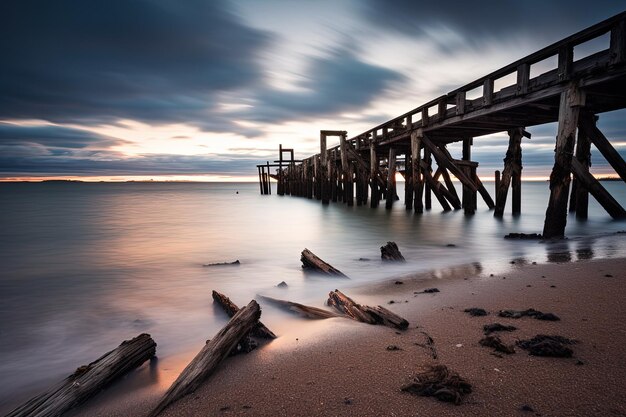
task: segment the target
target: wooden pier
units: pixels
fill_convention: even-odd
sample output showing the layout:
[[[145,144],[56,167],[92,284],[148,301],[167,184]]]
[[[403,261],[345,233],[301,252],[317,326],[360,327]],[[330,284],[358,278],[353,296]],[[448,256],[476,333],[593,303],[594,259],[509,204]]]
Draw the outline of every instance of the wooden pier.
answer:
[[[522,138],[530,138],[529,127],[558,121],[554,164],[550,178],[550,196],[543,229],[544,238],[564,237],[568,208],[581,220],[587,217],[588,193],[592,195],[613,218],[626,218],[626,211],[589,172],[591,144],[604,156],[622,180],[626,181],[626,163],[596,125],[600,113],[626,108],[626,11],[540,50],[468,84],[349,139],[345,130],[324,130],[320,131],[320,153],[299,161],[294,160],[293,149],[279,148],[279,160],[272,164],[258,165],[261,194],[271,194],[270,178],[277,180],[277,194],[314,198],[328,205],[330,201],[361,205],[369,203],[374,209],[383,199],[388,210],[398,199],[395,180],[396,170],[405,178],[404,205],[419,214],[431,208],[431,193],[445,210],[462,209],[467,215],[476,212],[478,194],[497,217],[502,217],[510,187],[513,215],[521,212]],[[477,174],[478,163],[471,158],[472,144],[482,136],[505,131],[509,134],[509,142],[502,171],[496,171],[495,203]],[[609,34],[609,48],[576,60],[574,47]],[[556,68],[531,78],[531,68],[556,57]],[[516,73],[516,83],[494,92],[496,81]],[[462,158],[454,159],[447,149],[447,144],[462,141]],[[339,145],[332,148],[326,146],[328,136],[339,136]],[[462,196],[458,196],[452,181],[452,176],[462,183]],[[468,99],[468,92],[483,91],[478,98]],[[282,159],[285,152],[290,153],[290,159]],[[276,174],[270,174],[270,168],[276,168]]]

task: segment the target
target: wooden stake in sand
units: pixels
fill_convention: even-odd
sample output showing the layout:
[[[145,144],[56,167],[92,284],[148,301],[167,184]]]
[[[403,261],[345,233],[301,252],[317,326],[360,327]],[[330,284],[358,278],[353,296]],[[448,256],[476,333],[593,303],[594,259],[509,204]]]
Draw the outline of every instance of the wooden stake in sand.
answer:
[[[295,313],[310,319],[325,319],[337,317],[344,317],[336,313],[315,307],[308,306],[290,301],[282,300],[264,296],[260,296],[261,299],[269,302],[284,308]]]
[[[149,334],[141,334],[133,339],[122,342],[119,347],[105,354],[101,357],[88,365],[79,367],[74,373],[55,386],[28,401],[8,414],[6,417],[16,417],[20,416],[38,417],[59,416],[99,392],[111,382],[144,363],[155,355],[156,344]]]
[[[201,383],[212,374],[218,366],[245,335],[257,324],[261,314],[260,306],[253,299],[247,306],[239,310],[223,328],[207,343],[182,372],[165,394],[159,403],[148,416],[151,417],[157,416],[169,405],[184,396],[196,390]]]
[[[387,309],[381,306],[372,307],[358,304],[338,290],[329,292],[328,305],[333,307],[343,314],[357,321],[372,324],[378,324],[396,328],[403,330],[407,328],[409,324],[407,320],[401,317]]]
[[[231,301],[228,297],[214,290],[212,292],[212,296],[215,302],[221,306],[228,316],[232,318],[236,313],[240,310],[238,306]],[[275,339],[278,337],[270,330],[260,321],[259,321],[255,327],[251,330],[250,335],[260,338],[267,339]]]
[[[301,261],[303,265],[303,268],[311,270],[322,274],[348,278],[346,275],[329,264],[325,262],[309,250],[305,248],[301,254]]]

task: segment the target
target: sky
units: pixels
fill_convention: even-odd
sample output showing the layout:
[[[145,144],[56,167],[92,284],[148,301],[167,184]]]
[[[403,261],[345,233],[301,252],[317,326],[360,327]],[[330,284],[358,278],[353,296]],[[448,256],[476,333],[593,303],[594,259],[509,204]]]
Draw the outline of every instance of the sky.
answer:
[[[349,138],[625,9],[622,1],[595,0],[592,7],[580,0],[558,1],[529,0],[521,1],[318,0],[314,1],[255,0],[3,0],[0,11],[0,180],[65,178],[92,180],[156,179],[218,181],[255,180],[256,164],[277,159],[279,144],[295,149],[297,159],[319,152],[319,130],[347,130]],[[524,178],[548,177],[552,164],[556,124],[529,127],[533,139],[523,141]],[[474,139],[473,158],[480,163],[479,174],[501,169],[508,141],[505,133]],[[622,155],[626,157],[626,111],[617,111],[600,116],[599,126]],[[592,171],[599,175],[614,173],[597,151],[592,156]],[[586,49],[608,47],[607,36]],[[453,156],[461,150],[451,146]],[[574,55],[585,54],[583,46]]]

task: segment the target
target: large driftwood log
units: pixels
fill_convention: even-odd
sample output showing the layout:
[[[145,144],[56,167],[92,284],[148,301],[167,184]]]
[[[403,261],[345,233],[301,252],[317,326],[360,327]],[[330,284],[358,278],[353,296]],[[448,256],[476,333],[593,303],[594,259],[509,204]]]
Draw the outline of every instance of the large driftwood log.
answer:
[[[380,248],[381,254],[381,259],[384,261],[396,261],[405,262],[405,259],[399,250],[398,245],[394,242],[386,242],[388,243]]]
[[[141,334],[131,340],[124,341],[121,345],[88,365],[79,367],[74,373],[52,388],[28,401],[8,414],[6,417],[15,417],[22,416],[36,417],[59,416],[74,407],[96,394],[113,381],[144,363],[155,355],[156,344],[149,334]]]
[[[343,317],[338,314],[322,309],[284,300],[282,300],[264,296],[258,296],[263,300],[267,301],[310,319],[324,319],[338,317]]]
[[[232,317],[240,310],[238,306],[231,301],[228,297],[214,290],[213,289],[212,294],[213,300],[218,304],[219,304],[229,317]],[[260,321],[259,321],[255,327],[251,330],[250,335],[256,337],[266,339],[275,339],[278,337],[270,330]]]
[[[365,305],[361,305],[357,303],[338,290],[329,292],[328,305],[333,307],[343,314],[357,321],[372,324],[378,324],[396,328],[403,330],[407,328],[409,324],[407,320],[401,317],[387,309],[381,306],[372,307]]]
[[[157,406],[153,409],[149,416],[153,417],[158,415],[169,405],[184,396],[196,390],[202,382],[212,374],[218,366],[230,353],[244,336],[257,324],[261,314],[260,306],[253,299],[247,306],[239,310],[223,328],[207,343],[187,366],[168,390]]]
[[[329,264],[325,262],[309,250],[305,248],[301,253],[301,257],[302,267],[320,273],[327,275],[331,275],[345,278],[349,278],[340,271]]]

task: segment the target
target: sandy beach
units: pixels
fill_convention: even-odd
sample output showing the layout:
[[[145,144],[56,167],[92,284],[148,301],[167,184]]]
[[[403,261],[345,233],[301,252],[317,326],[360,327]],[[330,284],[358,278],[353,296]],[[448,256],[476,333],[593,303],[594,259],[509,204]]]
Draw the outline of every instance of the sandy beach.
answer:
[[[626,415],[626,331],[624,298],[626,294],[626,259],[602,259],[567,263],[537,264],[518,260],[506,271],[493,272],[476,264],[409,277],[359,288],[350,295],[362,304],[382,304],[410,321],[409,329],[401,332],[387,327],[366,325],[341,318],[310,322],[249,354],[227,359],[215,374],[196,391],[168,408],[163,416],[249,415],[254,416],[326,416],[343,415],[366,416],[509,416],[513,415],[578,416]],[[516,326],[517,330],[498,334],[507,345],[539,334],[558,335],[577,340],[572,358],[555,358],[531,356],[517,346],[515,355],[493,354],[495,350],[478,344],[483,335],[483,325],[495,322]],[[429,364],[445,364],[472,384],[473,391],[459,406],[409,394],[399,390],[419,371]],[[83,416],[144,416],[155,403],[162,390],[137,400],[132,392],[116,392],[114,387],[71,414]],[[560,321],[543,321],[527,317],[517,319],[497,317],[498,310],[529,308],[552,313],[560,317]],[[425,342],[424,332],[432,337],[437,356],[434,360],[430,350],[418,345]],[[490,313],[483,317],[472,317],[463,310],[478,306]],[[437,287],[441,292],[430,294],[413,294],[428,287]]]

